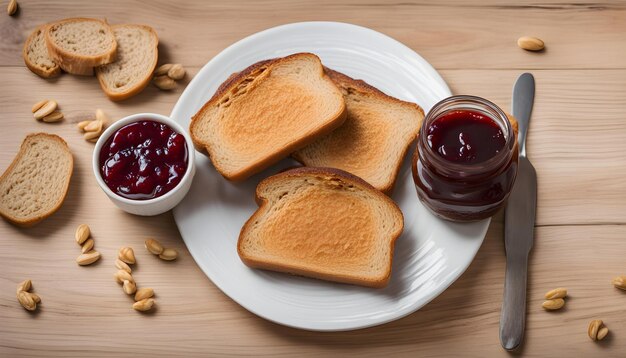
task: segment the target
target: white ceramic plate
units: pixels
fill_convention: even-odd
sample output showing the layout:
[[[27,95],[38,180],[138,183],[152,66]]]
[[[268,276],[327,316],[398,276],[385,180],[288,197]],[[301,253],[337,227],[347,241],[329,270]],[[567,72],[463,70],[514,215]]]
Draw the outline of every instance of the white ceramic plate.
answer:
[[[184,241],[198,265],[222,291],[251,312],[276,323],[309,330],[330,331],[349,330],[382,324],[412,313],[436,297],[461,275],[473,259],[485,236],[489,220],[468,224],[455,224],[435,218],[422,206],[417,198],[407,158],[399,177],[393,197],[403,211],[405,219],[404,233],[396,242],[391,283],[385,289],[372,289],[326,282],[247,268],[239,259],[236,248],[240,228],[257,208],[254,198],[254,190],[259,180],[295,163],[287,160],[242,183],[232,184],[218,174],[204,155],[196,155],[197,173],[188,196],[174,209],[174,216]],[[419,104],[427,111],[438,101],[452,94],[436,71],[419,55],[394,39],[369,29],[349,24],[328,22],[307,22],[280,26],[254,34],[228,47],[204,66],[187,87],[172,112],[171,117],[187,128],[191,117],[212,95],[220,84],[231,74],[261,60],[301,52],[317,53],[325,65],[367,82],[392,96]]]

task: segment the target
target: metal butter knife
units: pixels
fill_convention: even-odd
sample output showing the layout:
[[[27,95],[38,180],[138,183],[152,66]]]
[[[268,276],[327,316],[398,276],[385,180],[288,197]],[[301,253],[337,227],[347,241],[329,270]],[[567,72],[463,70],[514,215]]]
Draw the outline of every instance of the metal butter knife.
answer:
[[[518,132],[519,158],[519,164],[517,177],[505,208],[505,234],[506,270],[504,292],[500,323],[500,339],[502,347],[508,350],[513,350],[520,346],[524,336],[526,313],[527,266],[529,253],[533,245],[534,230],[537,194],[537,184],[536,171],[526,156],[525,142],[534,100],[535,88],[534,77],[529,73],[524,73],[518,78],[513,90],[512,111],[519,124]]]

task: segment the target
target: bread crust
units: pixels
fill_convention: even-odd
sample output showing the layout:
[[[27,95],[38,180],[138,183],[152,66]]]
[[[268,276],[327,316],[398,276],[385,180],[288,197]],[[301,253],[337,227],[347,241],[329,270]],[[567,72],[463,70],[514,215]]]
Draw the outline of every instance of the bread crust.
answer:
[[[24,44],[22,52],[22,56],[27,67],[34,73],[43,78],[51,78],[56,77],[60,74],[61,70],[60,66],[53,60],[56,66],[47,71],[42,69],[34,63],[31,62],[28,56],[28,48],[30,44],[34,39],[39,31],[43,32],[45,38],[45,32],[47,28],[48,24],[43,24],[34,29],[26,40]]]
[[[195,133],[195,127],[205,111],[211,107],[249,75],[262,68],[266,68],[271,69],[271,67],[283,62],[299,56],[317,56],[311,53],[297,53],[284,57],[260,61],[237,73],[232,74],[225,82],[220,85],[215,93],[192,118],[190,125],[190,134],[195,147],[199,152],[211,158],[211,150],[208,143],[203,142]],[[275,153],[247,168],[238,172],[232,173],[228,173],[213,161],[212,162],[217,171],[228,180],[235,181],[242,181],[266,168],[284,158],[289,156],[292,152],[309,144],[339,127],[345,120],[347,116],[345,102],[340,110],[334,117],[334,119],[327,124],[319,128],[315,134],[302,139],[283,148]],[[322,66],[320,76],[335,86],[331,79],[325,74]]]
[[[111,28],[106,21],[93,18],[68,18],[51,24],[47,27],[45,35],[48,51],[53,60],[66,72],[78,75],[93,75],[93,69],[94,67],[110,63],[116,59],[117,51],[117,43],[115,40],[109,52],[98,55],[88,56],[90,55],[78,55],[67,51],[60,47],[52,40],[51,35],[52,29],[63,24],[72,22],[93,21],[100,22],[109,32],[115,38]]]
[[[158,61],[158,47],[159,39],[155,30],[151,27],[146,25],[126,24],[111,25],[113,31],[118,28],[127,27],[141,27],[151,32],[155,39],[155,50],[156,55],[151,66],[151,70],[145,78],[144,78],[133,87],[124,92],[113,92],[109,90],[105,83],[100,71],[101,66],[96,67],[95,72],[102,89],[109,99],[113,101],[121,101],[127,99],[136,95],[143,91],[147,87],[151,80]]]
[[[344,74],[326,67],[324,67],[325,72],[339,88],[347,90],[353,88],[363,92],[366,96],[377,97],[386,101],[391,101],[404,106],[410,106],[419,111],[422,117],[425,115],[423,109],[415,103],[404,101],[388,95],[376,88],[361,80],[354,79]],[[402,166],[403,161],[412,144],[417,136],[405,145],[401,152],[401,159],[398,165],[394,168],[391,176],[392,180],[384,186],[377,188],[389,196],[393,192],[398,174]],[[297,151],[291,154],[291,156],[303,165],[307,165],[305,157]]]
[[[0,216],[1,216],[10,222],[18,226],[25,227],[32,226],[55,213],[62,205],[67,195],[72,174],[73,174],[73,166],[74,162],[73,157],[65,140],[58,135],[46,133],[31,133],[25,137],[21,144],[18,152],[9,166],[0,177],[0,182],[2,182],[11,175],[14,168],[21,159],[27,150],[28,149],[24,147],[30,138],[43,136],[58,142],[66,149],[70,159],[70,169],[67,175],[67,179],[63,194],[60,200],[50,211],[28,220],[24,220],[13,216],[0,210]]]
[[[309,167],[300,167],[278,173],[261,181],[256,189],[255,197],[259,207],[247,221],[241,229],[237,247],[238,254],[242,261],[249,267],[281,272],[336,282],[352,284],[376,288],[381,288],[386,286],[390,280],[393,260],[393,252],[397,238],[402,234],[404,227],[404,220],[402,212],[394,201],[361,178],[345,171],[333,168]],[[295,178],[320,175],[340,179],[340,180],[359,187],[389,204],[400,218],[400,227],[393,235],[389,241],[390,256],[385,269],[386,275],[380,279],[374,280],[339,274],[329,274],[317,273],[301,268],[296,265],[284,265],[255,259],[247,255],[242,247],[244,239],[251,229],[252,225],[265,210],[269,200],[262,195],[263,188],[272,185],[275,181],[291,177]]]

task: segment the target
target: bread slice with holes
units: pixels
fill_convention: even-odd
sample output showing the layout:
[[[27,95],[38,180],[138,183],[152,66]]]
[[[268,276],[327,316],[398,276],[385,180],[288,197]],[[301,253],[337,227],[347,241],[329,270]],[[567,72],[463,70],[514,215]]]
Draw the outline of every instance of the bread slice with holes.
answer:
[[[50,57],[45,40],[45,31],[48,25],[44,24],[36,28],[25,41],[22,53],[25,64],[32,72],[43,78],[50,78],[58,76],[61,71],[59,65]]]
[[[304,167],[287,171],[267,178],[257,186],[256,195],[259,208],[243,226],[238,241],[238,253],[242,261],[249,267],[289,273],[325,280],[374,287],[385,287],[390,279],[395,241],[403,231],[403,214],[391,199],[358,177],[337,169]]]
[[[113,62],[116,58],[117,50],[117,43],[112,29],[105,21],[91,18],[69,18],[51,24],[47,27],[45,35],[48,50],[52,59],[66,72],[79,75],[93,75],[93,68]]]
[[[126,24],[112,26],[117,44],[117,58],[115,62],[95,68],[96,75],[105,94],[113,101],[120,101],[131,97],[141,92],[149,83],[158,61],[158,37],[153,28],[143,25]]]
[[[358,176],[385,193],[391,192],[408,149],[416,137],[425,114],[418,105],[400,100],[387,95],[363,81],[351,78],[341,73],[326,68],[326,72],[341,90],[347,107],[347,119],[342,126],[328,135],[293,153],[293,157],[306,166],[320,167],[332,167],[344,170]]]
[[[286,157],[293,152],[309,144],[340,126],[345,121],[345,103],[341,93],[329,77],[325,74],[320,60],[315,54],[300,53],[281,58],[259,62],[230,77],[191,120],[190,132],[196,148],[209,156],[214,166],[225,178],[236,181],[245,179]]]
[[[45,133],[29,134],[22,143],[19,151],[13,161],[0,178],[0,215],[14,224],[21,226],[29,226],[35,224],[51,215],[59,209],[67,194],[73,170],[73,157],[65,141],[58,136]]]

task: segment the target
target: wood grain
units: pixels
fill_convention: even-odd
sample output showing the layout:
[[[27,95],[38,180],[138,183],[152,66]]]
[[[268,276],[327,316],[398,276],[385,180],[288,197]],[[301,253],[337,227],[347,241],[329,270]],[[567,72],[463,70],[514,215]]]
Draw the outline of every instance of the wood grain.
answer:
[[[170,213],[150,218],[128,215],[115,208],[97,186],[91,172],[92,144],[83,141],[74,124],[101,108],[114,120],[139,111],[169,114],[184,86],[168,94],[151,86],[138,96],[119,104],[108,101],[93,78],[66,76],[46,82],[25,69],[19,53],[25,36],[38,23],[71,16],[105,16],[111,23],[136,22],[153,25],[159,33],[161,62],[182,62],[189,70],[188,81],[205,62],[232,43],[256,31],[294,21],[320,20],[347,21],[376,29],[403,42],[429,60],[440,71],[455,93],[482,95],[509,109],[512,83],[521,72],[531,69],[537,80],[537,94],[527,150],[539,174],[539,202],[535,246],[530,263],[527,338],[520,356],[621,357],[626,350],[625,293],[610,286],[611,277],[626,273],[626,184],[626,123],[622,117],[626,103],[626,1],[572,3],[560,0],[547,3],[525,0],[514,5],[504,0],[473,1],[447,0],[434,3],[427,1],[243,1],[227,2],[179,1],[113,1],[101,2],[22,0],[18,17],[0,16],[0,171],[8,166],[25,134],[36,131],[57,133],[68,141],[76,162],[68,199],[58,213],[33,228],[20,229],[0,220],[0,356],[7,356],[297,356],[343,356],[506,357],[497,340],[504,271],[501,214],[495,218],[481,250],[467,272],[445,292],[421,310],[398,321],[365,330],[337,333],[314,333],[283,327],[256,317],[228,298],[198,269],[183,244]],[[155,288],[158,309],[153,314],[138,314],[113,278],[116,250],[123,245],[134,246],[138,260],[134,273],[139,286]],[[81,253],[72,236],[79,223],[89,223],[102,260],[91,267],[78,267],[74,260]],[[56,98],[67,118],[59,124],[42,124],[31,119],[30,106],[42,98]],[[25,278],[32,278],[35,292],[44,300],[34,315],[22,309],[15,298],[15,285]],[[142,247],[147,237],[154,237],[182,253],[176,262],[161,262]],[[549,313],[541,308],[543,293],[561,285],[570,290],[565,310]],[[528,53],[518,49],[514,41],[521,35],[539,35],[549,46],[543,54]],[[589,320],[602,318],[611,330],[608,340],[594,344],[585,334]]]
[[[520,68],[525,69],[572,68],[624,68],[626,51],[626,1],[572,3],[562,2],[545,4],[528,1],[513,5],[504,1],[474,2],[447,1],[437,7],[426,1],[395,1],[391,2],[367,0],[336,1],[332,0],[312,1],[189,1],[183,2],[158,0],[147,3],[138,0],[90,2],[86,4],[69,0],[34,0],[20,2],[21,14],[16,17],[0,16],[0,64],[21,65],[20,50],[24,39],[36,25],[63,17],[86,16],[106,17],[110,23],[146,23],[155,27],[161,41],[161,55],[174,62],[180,62],[188,66],[200,66],[227,46],[243,37],[274,26],[293,22],[322,20],[346,22],[366,26],[395,38],[416,50],[439,69],[462,68]],[[538,36],[546,42],[546,53],[531,53],[518,49],[515,40],[524,35]]]

